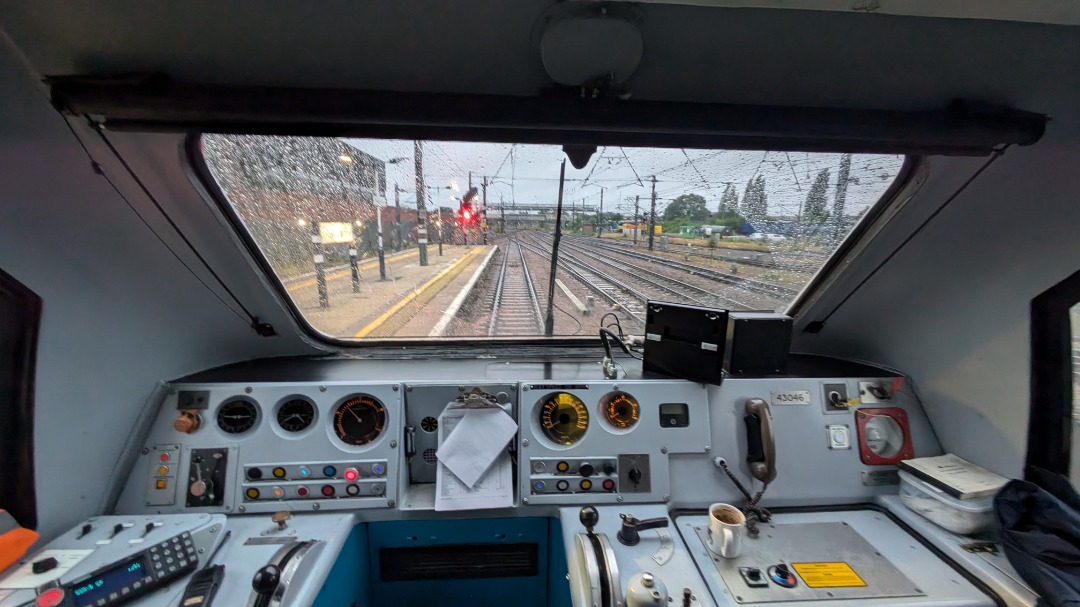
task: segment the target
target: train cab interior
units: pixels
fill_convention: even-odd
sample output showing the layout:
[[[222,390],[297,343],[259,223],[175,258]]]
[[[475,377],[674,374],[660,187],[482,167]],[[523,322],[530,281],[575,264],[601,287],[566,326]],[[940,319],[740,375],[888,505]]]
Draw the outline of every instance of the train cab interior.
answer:
[[[387,605],[925,607],[1062,605],[1080,599],[1079,467],[1072,465],[1080,325],[1080,7],[1065,0],[842,0],[524,0],[517,2],[157,2],[42,0],[0,5],[0,607],[382,606]]]

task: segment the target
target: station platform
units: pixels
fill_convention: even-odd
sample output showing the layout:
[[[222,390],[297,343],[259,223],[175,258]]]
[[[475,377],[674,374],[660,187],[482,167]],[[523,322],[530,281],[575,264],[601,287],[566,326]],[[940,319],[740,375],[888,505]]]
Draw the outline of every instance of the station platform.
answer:
[[[300,282],[301,287],[289,290],[300,310],[315,329],[334,337],[348,339],[399,337],[428,338],[440,326],[445,328],[447,320],[443,318],[455,303],[461,304],[459,296],[474,274],[495,247],[482,245],[443,245],[443,255],[439,256],[439,246],[428,245],[428,266],[421,266],[417,249],[386,256],[386,280],[380,279],[377,261],[368,260],[362,264],[359,292],[353,292],[351,273],[348,268],[327,273],[327,283],[330,305],[324,308],[319,305],[317,289],[314,278]]]

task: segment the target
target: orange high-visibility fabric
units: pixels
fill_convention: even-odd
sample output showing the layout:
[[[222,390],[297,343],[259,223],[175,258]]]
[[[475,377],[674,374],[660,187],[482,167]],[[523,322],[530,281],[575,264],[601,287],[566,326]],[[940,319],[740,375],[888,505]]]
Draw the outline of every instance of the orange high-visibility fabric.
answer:
[[[4,571],[23,556],[27,551],[39,538],[39,534],[31,530],[18,526],[6,511],[0,509],[0,521],[10,522],[10,524],[0,524],[0,572]]]

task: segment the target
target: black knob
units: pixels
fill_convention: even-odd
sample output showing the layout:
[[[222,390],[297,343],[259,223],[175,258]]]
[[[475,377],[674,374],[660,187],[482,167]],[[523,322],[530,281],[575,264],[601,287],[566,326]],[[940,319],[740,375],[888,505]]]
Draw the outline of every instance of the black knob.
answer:
[[[594,474],[595,471],[593,466],[588,463],[582,463],[579,468],[579,474],[584,477],[588,477]]]
[[[790,572],[786,564],[781,563],[775,566],[776,573],[780,576],[785,578],[790,577]]]
[[[258,570],[253,577],[252,582],[252,587],[259,595],[265,595],[273,593],[277,588],[280,581],[281,571],[279,567],[275,565],[266,565]]]
[[[615,474],[616,468],[612,463],[608,462],[603,464],[602,469],[604,474],[609,475]]]
[[[642,472],[637,468],[632,468],[628,473],[628,477],[630,481],[634,484],[640,483],[642,476]]]
[[[599,515],[595,507],[589,506],[582,507],[579,513],[579,520],[589,533],[592,533],[593,527],[598,523]]]

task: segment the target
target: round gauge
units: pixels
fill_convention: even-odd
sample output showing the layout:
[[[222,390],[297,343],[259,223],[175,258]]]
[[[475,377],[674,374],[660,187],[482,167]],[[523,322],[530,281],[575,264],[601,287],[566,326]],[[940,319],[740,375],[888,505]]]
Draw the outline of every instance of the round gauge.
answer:
[[[252,428],[257,421],[258,411],[253,401],[241,398],[225,401],[220,407],[217,416],[217,424],[225,433],[236,434],[242,433]]]
[[[363,394],[350,397],[339,406],[334,415],[334,430],[337,436],[344,442],[350,445],[359,446],[365,445],[375,440],[384,430],[386,423],[386,409],[380,401],[369,395]]]
[[[315,406],[309,401],[302,398],[293,398],[281,404],[277,412],[277,420],[281,428],[289,432],[299,432],[308,428],[313,421],[315,416]]]
[[[615,428],[624,430],[632,428],[638,422],[640,414],[640,407],[636,398],[626,392],[613,392],[604,396],[601,400],[601,409],[605,419]]]
[[[587,408],[581,400],[572,394],[561,392],[557,392],[546,397],[542,402],[540,413],[540,425],[545,436],[553,442],[564,445],[571,445],[577,442],[584,436],[589,424],[589,416]]]

